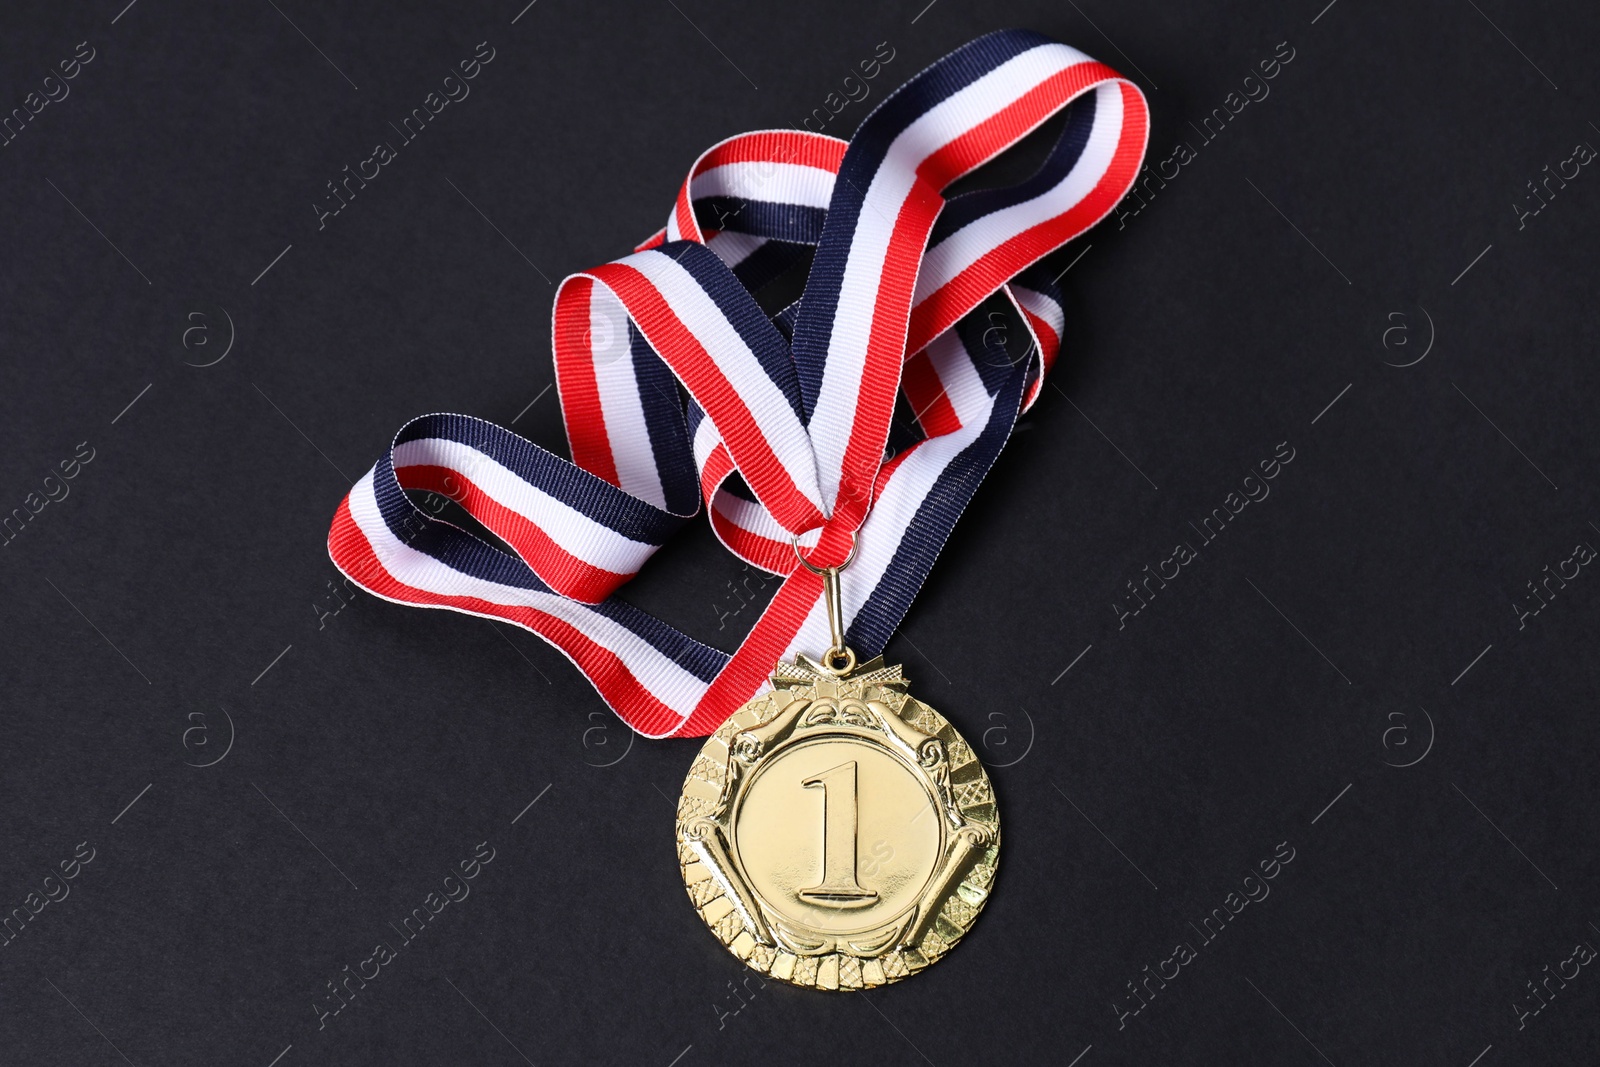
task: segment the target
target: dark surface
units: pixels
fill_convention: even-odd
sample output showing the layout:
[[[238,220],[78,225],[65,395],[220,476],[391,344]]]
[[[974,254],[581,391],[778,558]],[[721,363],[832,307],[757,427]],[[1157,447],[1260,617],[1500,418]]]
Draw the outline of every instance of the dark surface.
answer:
[[[0,953],[0,1060],[7,1064],[344,1064],[1061,1063],[1422,1064],[1592,1063],[1600,1042],[1600,974],[1585,966],[1537,1016],[1526,984],[1599,938],[1595,697],[1600,579],[1587,570],[1521,624],[1513,604],[1581,542],[1598,545],[1594,253],[1600,176],[1591,165],[1518,228],[1528,182],[1599,138],[1593,14],[1494,2],[1172,5],[1004,3],[749,5],[698,0],[627,5],[505,4],[197,3],[10,3],[0,18],[0,105],[15,106],[85,39],[98,55],[0,156],[4,209],[0,508],[19,507],[83,441],[95,457],[0,553],[4,688],[0,902],[9,914],[83,841],[94,859]],[[623,253],[663,222],[679,179],[700,150],[732,132],[800,122],[882,40],[897,50],[872,99],[963,41],[1005,24],[1035,27],[1135,76],[1153,107],[1152,163],[1186,138],[1196,155],[1142,210],[1059,254],[1071,314],[1061,370],[963,520],[890,655],[986,755],[1004,808],[1006,846],[997,896],[952,957],[913,981],[866,994],[827,996],[767,985],[739,1011],[728,986],[746,976],[686,904],[671,846],[672,800],[698,741],[634,742],[562,656],[522,630],[358,597],[337,612],[323,540],[334,505],[408,416],[447,409],[509,422],[549,385],[549,281]],[[628,596],[730,648],[756,609],[723,619],[739,569],[700,525],[656,560]],[[322,231],[310,205],[484,39],[497,51],[471,90]],[[314,1003],[485,840],[494,860],[383,974],[320,1030]],[[1211,545],[1190,530],[1283,441],[1295,458]],[[1283,842],[1295,856],[1212,944],[1191,929]],[[1211,143],[1193,128],[1286,39],[1295,57]],[[1124,585],[1183,539],[1200,557],[1119,629]],[[1137,1016],[1128,986],[1180,942],[1198,954]],[[554,394],[543,395],[516,428],[552,445],[561,439]],[[871,102],[828,127],[847,135]]]

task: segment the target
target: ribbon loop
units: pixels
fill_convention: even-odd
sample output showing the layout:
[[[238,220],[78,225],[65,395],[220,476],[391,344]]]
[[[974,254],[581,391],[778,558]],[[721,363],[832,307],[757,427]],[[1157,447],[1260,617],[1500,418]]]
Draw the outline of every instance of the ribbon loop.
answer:
[[[1075,50],[1025,30],[983,36],[931,65],[881,102],[850,141],[793,130],[741,134],[714,145],[691,166],[665,227],[626,257],[565,278],[555,297],[552,343],[571,462],[492,424],[455,414],[412,420],[340,506],[328,538],[331,558],[349,578],[385,599],[506,620],[538,634],[569,656],[623,720],[646,736],[703,736],[763,687],[778,659],[826,647],[830,630],[821,579],[795,556],[827,569],[856,552],[839,606],[847,642],[867,659],[883,651],[960,515],[1057,357],[1064,319],[1059,291],[1037,262],[1108,214],[1135,179],[1149,131],[1144,96],[1129,82]],[[614,594],[704,501],[717,538],[745,562],[785,579],[738,650],[730,654],[681,634]],[[945,198],[944,190],[1065,109],[1063,129],[1045,164],[1023,183]],[[511,549],[510,553],[416,507],[406,490],[430,490],[455,500]],[[812,256],[802,298],[770,318],[751,294]],[[1017,357],[992,323],[1012,314],[1032,343]]]

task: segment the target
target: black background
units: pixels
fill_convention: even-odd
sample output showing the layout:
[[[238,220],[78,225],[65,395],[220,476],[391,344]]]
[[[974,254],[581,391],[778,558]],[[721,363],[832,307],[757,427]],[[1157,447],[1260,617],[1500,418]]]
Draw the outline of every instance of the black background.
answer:
[[[83,841],[95,859],[0,952],[0,1062],[24,1064],[1012,1063],[1543,1064],[1595,1058],[1600,977],[1588,966],[1535,1016],[1526,984],[1599,937],[1594,717],[1600,580],[1586,570],[1534,616],[1526,583],[1597,543],[1593,252],[1600,178],[1587,166],[1534,216],[1527,183],[1599,139],[1593,14],[1493,0],[1206,5],[1010,2],[758,5],[713,1],[416,3],[9,3],[0,19],[0,107],[9,110],[86,39],[97,56],[1,155],[0,512],[24,505],[83,441],[95,458],[0,551],[3,655],[0,904],[8,915]],[[883,41],[895,51],[869,99],[826,128],[846,136],[881,94],[968,38],[1010,24],[1051,33],[1136,78],[1153,109],[1152,164],[1186,140],[1196,156],[1140,210],[1059,252],[1069,316],[1062,365],[978,496],[889,652],[991,764],[1007,837],[997,895],[960,949],[916,980],[862,994],[827,995],[753,983],[741,1009],[729,986],[747,975],[686,904],[672,848],[673,800],[698,741],[633,742],[574,668],[529,633],[457,615],[335,597],[324,541],[332,509],[406,418],[428,411],[467,411],[560,444],[548,346],[552,280],[624,253],[659,226],[694,156],[730,133],[800,123]],[[730,649],[754,618],[728,586],[747,577],[700,523],[655,560],[627,596]],[[322,230],[311,205],[483,40],[496,52],[471,89]],[[321,1030],[314,1004],[482,841],[495,851],[471,891]],[[1283,442],[1296,457],[1213,544],[1189,530]],[[1211,945],[1190,930],[1284,842],[1295,857]],[[1286,40],[1294,58],[1213,140],[1194,127]],[[1119,628],[1127,583],[1183,539],[1201,556]],[[1127,985],[1183,941],[1199,955],[1137,1015]]]

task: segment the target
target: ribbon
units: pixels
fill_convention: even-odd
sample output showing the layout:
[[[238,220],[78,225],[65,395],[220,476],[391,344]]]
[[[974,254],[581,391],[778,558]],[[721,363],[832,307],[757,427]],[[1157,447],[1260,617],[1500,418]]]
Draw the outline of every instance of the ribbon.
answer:
[[[471,416],[435,413],[412,420],[339,506],[328,537],[332,562],[357,585],[386,600],[510,621],[560,648],[629,726],[645,736],[704,736],[768,684],[775,662],[829,644],[821,577],[798,564],[795,541],[817,567],[838,563],[858,544],[843,589],[847,641],[866,660],[879,654],[902,619],[957,520],[1057,357],[1064,319],[1060,293],[1037,262],[1105,217],[1135,181],[1149,135],[1147,104],[1136,86],[1075,50],[1029,31],[1000,30],[935,61],[878,105],[850,141],[794,130],[745,133],[712,146],[690,169],[665,227],[628,256],[565,278],[555,297],[552,350],[572,461]],[[737,557],[785,580],[743,643],[731,654],[692,639],[615,595],[705,502],[716,536]],[[1015,185],[944,197],[943,190],[1065,110],[1057,145],[1033,177]],[[512,550],[508,552],[415,506],[407,490],[446,494]],[[770,318],[751,293],[813,256],[802,298]],[[1007,352],[1007,309],[1025,324],[1031,344],[1021,359]]]

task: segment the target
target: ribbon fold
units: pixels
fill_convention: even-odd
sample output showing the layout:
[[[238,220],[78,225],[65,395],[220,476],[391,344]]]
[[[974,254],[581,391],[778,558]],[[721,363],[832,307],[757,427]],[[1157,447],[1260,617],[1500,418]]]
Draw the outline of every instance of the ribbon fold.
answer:
[[[880,103],[849,141],[796,130],[749,132],[714,145],[690,168],[665,227],[628,256],[565,278],[555,296],[552,349],[571,462],[487,421],[453,414],[414,418],[338,507],[328,538],[331,560],[351,580],[381,598],[512,622],[562,650],[629,726],[647,736],[705,736],[766,685],[776,661],[829,644],[821,578],[797,565],[795,538],[816,565],[838,563],[859,542],[843,591],[847,640],[864,660],[878,655],[900,623],[962,511],[1039,389],[1059,350],[1064,318],[1060,293],[1037,262],[1107,216],[1135,180],[1149,135],[1146,100],[1132,83],[1073,49],[1029,31],[1003,30],[975,40],[932,64]],[[742,645],[730,655],[679,632],[614,595],[704,503],[717,538],[738,557],[785,580]],[[946,197],[942,191],[1065,110],[1057,145],[1034,175],[1015,185]],[[452,498],[513,551],[509,553],[415,506],[405,491],[426,489]],[[751,295],[811,255],[803,297],[770,318]],[[1011,355],[1003,325],[1011,315],[1025,326],[1031,343],[1021,358]]]

